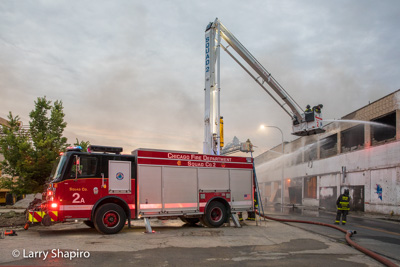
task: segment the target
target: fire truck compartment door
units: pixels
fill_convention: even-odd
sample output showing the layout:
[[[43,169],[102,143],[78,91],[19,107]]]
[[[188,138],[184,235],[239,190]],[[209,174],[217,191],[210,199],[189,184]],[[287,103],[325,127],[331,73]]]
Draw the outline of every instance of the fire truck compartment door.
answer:
[[[161,177],[162,171],[162,167],[158,166],[139,166],[138,171],[138,183],[139,205],[139,212],[144,213],[148,213],[161,212],[162,208],[162,181]]]
[[[163,192],[163,207],[164,211],[196,211],[198,207],[197,174],[197,170],[194,168],[168,167],[163,167],[162,170]]]
[[[252,183],[252,170],[230,170],[230,186],[232,198],[232,209],[246,209],[251,208],[253,204]]]
[[[131,162],[129,161],[114,161],[110,160],[109,163],[109,193],[114,194],[130,194],[131,192]]]
[[[228,191],[229,189],[229,170],[227,169],[215,169],[217,168],[209,169],[205,169],[200,168],[198,171],[199,181],[199,190],[203,190],[205,191],[209,190],[216,191]]]

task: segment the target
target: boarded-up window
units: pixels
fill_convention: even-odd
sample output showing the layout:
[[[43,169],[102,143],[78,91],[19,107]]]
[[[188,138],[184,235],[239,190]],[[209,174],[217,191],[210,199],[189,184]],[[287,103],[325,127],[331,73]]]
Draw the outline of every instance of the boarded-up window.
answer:
[[[304,178],[304,198],[311,198],[316,199],[317,197],[317,178],[315,175],[314,177],[310,177]]]

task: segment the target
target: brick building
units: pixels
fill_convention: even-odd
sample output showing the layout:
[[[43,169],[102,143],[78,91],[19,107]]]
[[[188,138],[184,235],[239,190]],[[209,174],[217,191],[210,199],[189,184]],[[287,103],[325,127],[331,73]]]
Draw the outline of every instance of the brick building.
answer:
[[[312,136],[301,137],[291,142],[284,143],[284,156],[279,154],[282,150],[282,143],[255,158],[257,175],[263,200],[267,199],[269,203],[281,203],[281,183],[283,171],[284,189],[284,203],[318,207],[327,210],[335,210],[335,202],[338,196],[345,188],[349,188],[352,199],[351,205],[353,210],[386,214],[400,214],[400,89],[349,114],[336,121],[325,121],[325,133]]]

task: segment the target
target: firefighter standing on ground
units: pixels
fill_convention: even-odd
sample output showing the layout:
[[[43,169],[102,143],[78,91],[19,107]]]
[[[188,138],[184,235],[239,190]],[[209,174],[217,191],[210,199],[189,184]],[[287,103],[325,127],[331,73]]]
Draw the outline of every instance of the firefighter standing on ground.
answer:
[[[335,224],[339,224],[340,222],[341,216],[342,218],[342,225],[345,225],[346,223],[346,218],[350,209],[349,204],[350,200],[349,193],[349,189],[345,189],[343,194],[340,195],[336,202],[337,208],[337,214]]]
[[[256,216],[255,213],[257,209],[258,211],[258,204],[257,197],[257,193],[255,193],[254,198],[254,209],[256,210],[252,211],[248,211],[248,218],[245,220],[249,220],[254,221],[256,220]]]
[[[257,194],[255,194],[254,201],[254,205],[255,211],[250,211],[246,212],[248,213],[248,217],[245,219],[248,220],[255,221],[256,219],[255,212],[258,209]],[[239,212],[238,215],[239,221],[243,221],[243,217],[242,212]]]

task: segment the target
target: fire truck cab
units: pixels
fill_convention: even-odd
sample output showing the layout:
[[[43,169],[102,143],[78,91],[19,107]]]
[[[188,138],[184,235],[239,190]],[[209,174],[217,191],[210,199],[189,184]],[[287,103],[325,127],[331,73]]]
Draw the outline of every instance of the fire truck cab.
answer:
[[[228,221],[230,214],[243,211],[252,211],[254,194],[253,163],[253,158],[206,155],[189,152],[143,149],[137,149],[129,155],[121,155],[122,147],[89,146],[88,152],[82,152],[80,147],[69,148],[59,159],[52,173],[52,180],[47,188],[45,200],[39,205],[29,210],[29,221],[50,225],[55,222],[63,222],[73,220],[83,220],[89,227],[94,227],[100,232],[106,234],[115,234],[122,230],[128,220],[129,225],[132,220],[153,218],[168,219],[179,218],[188,223],[196,223],[200,221],[208,227],[218,227]]]

